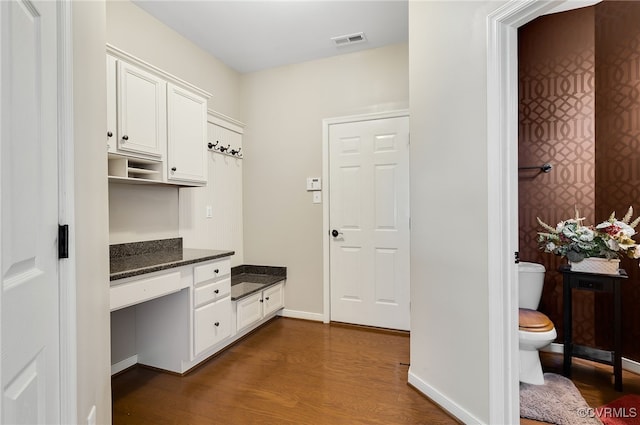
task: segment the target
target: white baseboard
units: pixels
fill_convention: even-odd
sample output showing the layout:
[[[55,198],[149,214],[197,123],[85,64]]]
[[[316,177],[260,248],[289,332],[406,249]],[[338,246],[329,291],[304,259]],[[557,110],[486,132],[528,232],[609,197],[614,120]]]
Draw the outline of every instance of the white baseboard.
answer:
[[[138,363],[138,358],[137,354],[111,365],[111,375],[113,375],[122,371]]]
[[[280,315],[284,317],[300,319],[315,321],[320,321],[321,323],[324,319],[323,313],[313,313],[309,312],[292,310],[288,309],[283,309]]]
[[[485,423],[463,408],[458,404],[454,402],[436,389],[415,375],[409,368],[408,382],[419,391],[429,398],[454,417],[466,424],[474,424],[483,425]]]
[[[640,375],[640,362],[629,359],[622,357],[622,368],[630,372],[635,373]],[[551,353],[564,354],[564,348],[563,344],[559,343],[551,343],[550,345],[540,350],[542,351]]]

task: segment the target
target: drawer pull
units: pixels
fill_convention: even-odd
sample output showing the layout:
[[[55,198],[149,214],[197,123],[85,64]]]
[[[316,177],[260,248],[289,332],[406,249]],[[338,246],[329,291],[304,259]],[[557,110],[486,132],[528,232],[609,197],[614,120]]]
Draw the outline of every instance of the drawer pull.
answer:
[[[219,289],[215,289],[214,292],[216,294],[218,294],[220,292]]]
[[[269,297],[267,297],[264,299],[268,301],[269,299]]]
[[[215,326],[217,327],[221,324],[219,322],[215,322],[214,325]]]
[[[216,274],[220,273],[219,272],[219,269],[215,269],[214,272]]]

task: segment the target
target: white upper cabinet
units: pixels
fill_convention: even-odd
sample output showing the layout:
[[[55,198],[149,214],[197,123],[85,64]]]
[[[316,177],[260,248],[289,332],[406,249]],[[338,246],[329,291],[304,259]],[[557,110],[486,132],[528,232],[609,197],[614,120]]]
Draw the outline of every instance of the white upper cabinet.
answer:
[[[169,180],[184,181],[198,183],[205,183],[207,179],[207,159],[206,155],[207,131],[207,108],[206,99],[190,91],[184,89],[170,82],[167,87],[168,95],[168,142],[167,175]]]
[[[122,61],[117,61],[117,103],[118,119],[117,150],[125,152],[150,156],[162,159],[166,144],[166,119],[167,115],[166,106],[166,81],[138,67]]]
[[[211,94],[154,66],[112,46],[107,44],[106,66],[107,76],[107,148],[109,155],[109,180],[122,183],[166,184],[186,186],[201,186],[207,184],[207,100]]]
[[[107,67],[106,71],[107,81],[107,143],[108,152],[113,153],[117,153],[117,125],[116,86],[117,62],[116,58],[108,54],[106,63]]]

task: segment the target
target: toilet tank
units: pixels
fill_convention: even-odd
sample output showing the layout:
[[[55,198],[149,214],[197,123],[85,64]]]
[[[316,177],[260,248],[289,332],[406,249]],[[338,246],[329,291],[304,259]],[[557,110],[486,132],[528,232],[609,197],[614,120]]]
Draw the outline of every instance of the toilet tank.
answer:
[[[542,264],[525,262],[519,262],[518,267],[519,295],[519,308],[526,308],[534,310],[537,310],[541,298],[544,281],[544,278],[546,269]]]

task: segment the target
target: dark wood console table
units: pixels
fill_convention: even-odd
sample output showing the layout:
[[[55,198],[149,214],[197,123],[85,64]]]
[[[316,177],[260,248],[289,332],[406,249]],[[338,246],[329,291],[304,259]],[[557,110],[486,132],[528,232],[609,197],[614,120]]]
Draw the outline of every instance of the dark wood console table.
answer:
[[[564,347],[563,375],[571,378],[571,370],[572,356],[578,357],[613,366],[614,376],[614,389],[622,392],[622,366],[621,293],[620,283],[628,277],[624,269],[619,269],[619,275],[613,275],[577,272],[572,272],[569,265],[563,265],[559,270],[563,275],[563,303]],[[605,350],[573,344],[572,339],[572,289],[600,292],[612,293],[614,305],[614,321],[613,325],[614,339],[613,351]]]

